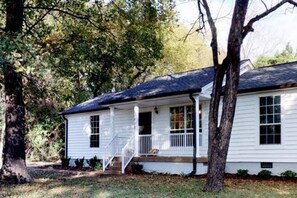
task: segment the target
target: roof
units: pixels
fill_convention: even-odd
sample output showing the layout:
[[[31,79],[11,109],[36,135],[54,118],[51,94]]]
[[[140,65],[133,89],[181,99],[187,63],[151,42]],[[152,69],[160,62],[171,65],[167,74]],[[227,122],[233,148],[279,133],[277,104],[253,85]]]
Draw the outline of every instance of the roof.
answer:
[[[250,92],[267,90],[285,88],[292,87],[296,87],[297,85],[297,62],[290,62],[292,63],[287,63],[270,66],[263,67],[252,70],[241,75],[239,83],[238,92],[239,93],[243,93]]]
[[[181,73],[158,77],[134,87],[125,91],[114,93],[108,93],[82,103],[61,113],[62,115],[108,109],[105,105],[110,104],[145,99],[189,93],[195,93],[200,92],[203,87],[213,81],[214,71],[214,66]],[[248,71],[240,76],[238,92],[241,93],[252,92],[275,89],[293,87],[297,87],[297,62],[288,63],[263,67]]]
[[[100,104],[107,104],[137,100],[144,99],[154,98],[166,96],[176,95],[186,93],[200,92],[203,87],[213,81],[214,71],[214,67],[206,67],[208,68],[203,68],[186,72],[158,77],[127,90],[122,92],[114,97],[109,99]]]
[[[108,100],[108,98],[113,97],[113,96],[118,93],[109,93],[102,95],[86,101],[75,106],[69,109],[65,110],[60,113],[63,115],[72,114],[86,112],[100,110],[104,110],[109,109],[108,107],[104,107],[100,105],[99,104],[104,101]]]

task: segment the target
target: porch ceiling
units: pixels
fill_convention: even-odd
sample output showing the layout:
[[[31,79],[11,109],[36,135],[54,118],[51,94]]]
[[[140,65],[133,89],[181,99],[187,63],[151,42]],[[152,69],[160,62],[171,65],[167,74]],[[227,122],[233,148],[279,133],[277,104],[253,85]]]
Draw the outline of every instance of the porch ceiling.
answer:
[[[170,105],[179,104],[192,103],[191,98],[190,100],[189,94],[185,94],[183,95],[173,96],[167,97],[163,97],[151,99],[137,100],[137,101],[122,103],[118,103],[115,105],[111,105],[118,109],[132,109],[136,103],[140,108],[151,107],[159,106]],[[201,101],[209,100],[209,98],[202,96],[200,96],[199,99]]]

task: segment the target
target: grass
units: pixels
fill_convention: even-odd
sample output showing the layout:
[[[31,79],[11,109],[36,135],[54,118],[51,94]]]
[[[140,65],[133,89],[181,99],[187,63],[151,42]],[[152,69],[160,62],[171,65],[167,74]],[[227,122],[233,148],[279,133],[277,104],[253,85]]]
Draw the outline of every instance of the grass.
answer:
[[[3,186],[0,190],[0,197],[34,198],[61,197],[148,197],[233,197],[270,197],[297,197],[297,185],[296,181],[248,180],[232,179],[230,178],[225,180],[225,191],[219,194],[207,193],[202,191],[206,179],[196,178],[184,178],[180,176],[158,175],[135,175],[113,176],[102,175],[97,172],[80,172],[68,171],[46,170],[31,170],[31,174],[35,179],[35,183],[13,186]]]

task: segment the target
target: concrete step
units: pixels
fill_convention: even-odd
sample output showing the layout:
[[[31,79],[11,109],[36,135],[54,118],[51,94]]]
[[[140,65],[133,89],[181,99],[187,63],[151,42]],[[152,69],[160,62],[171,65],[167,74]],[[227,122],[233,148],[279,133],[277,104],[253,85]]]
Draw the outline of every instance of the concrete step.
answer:
[[[122,175],[121,170],[112,170],[108,169],[110,170],[105,170],[103,173],[103,174],[108,175]]]

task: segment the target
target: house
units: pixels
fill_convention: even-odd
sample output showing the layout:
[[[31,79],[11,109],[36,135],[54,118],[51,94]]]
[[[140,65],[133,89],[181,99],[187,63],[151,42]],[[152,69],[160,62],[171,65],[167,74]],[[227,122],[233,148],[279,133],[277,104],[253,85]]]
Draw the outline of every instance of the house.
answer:
[[[208,122],[209,103],[214,71],[213,66],[182,73],[158,77],[125,91],[114,93],[108,93],[80,104],[61,113],[65,119],[66,131],[66,156],[72,159],[85,157],[87,159],[96,156],[103,160],[104,171],[118,163],[123,173],[132,159],[144,165],[144,171],[177,174],[192,172],[194,158],[197,163],[197,169],[195,174],[203,174],[207,172]],[[283,64],[259,68],[254,68],[249,60],[241,61],[241,73],[238,94],[238,98],[226,167],[226,172],[236,173],[238,169],[248,169],[250,174],[257,174],[260,170],[269,169],[275,176],[286,170],[292,170],[297,172],[297,62]],[[196,159],[193,155],[195,147]]]

